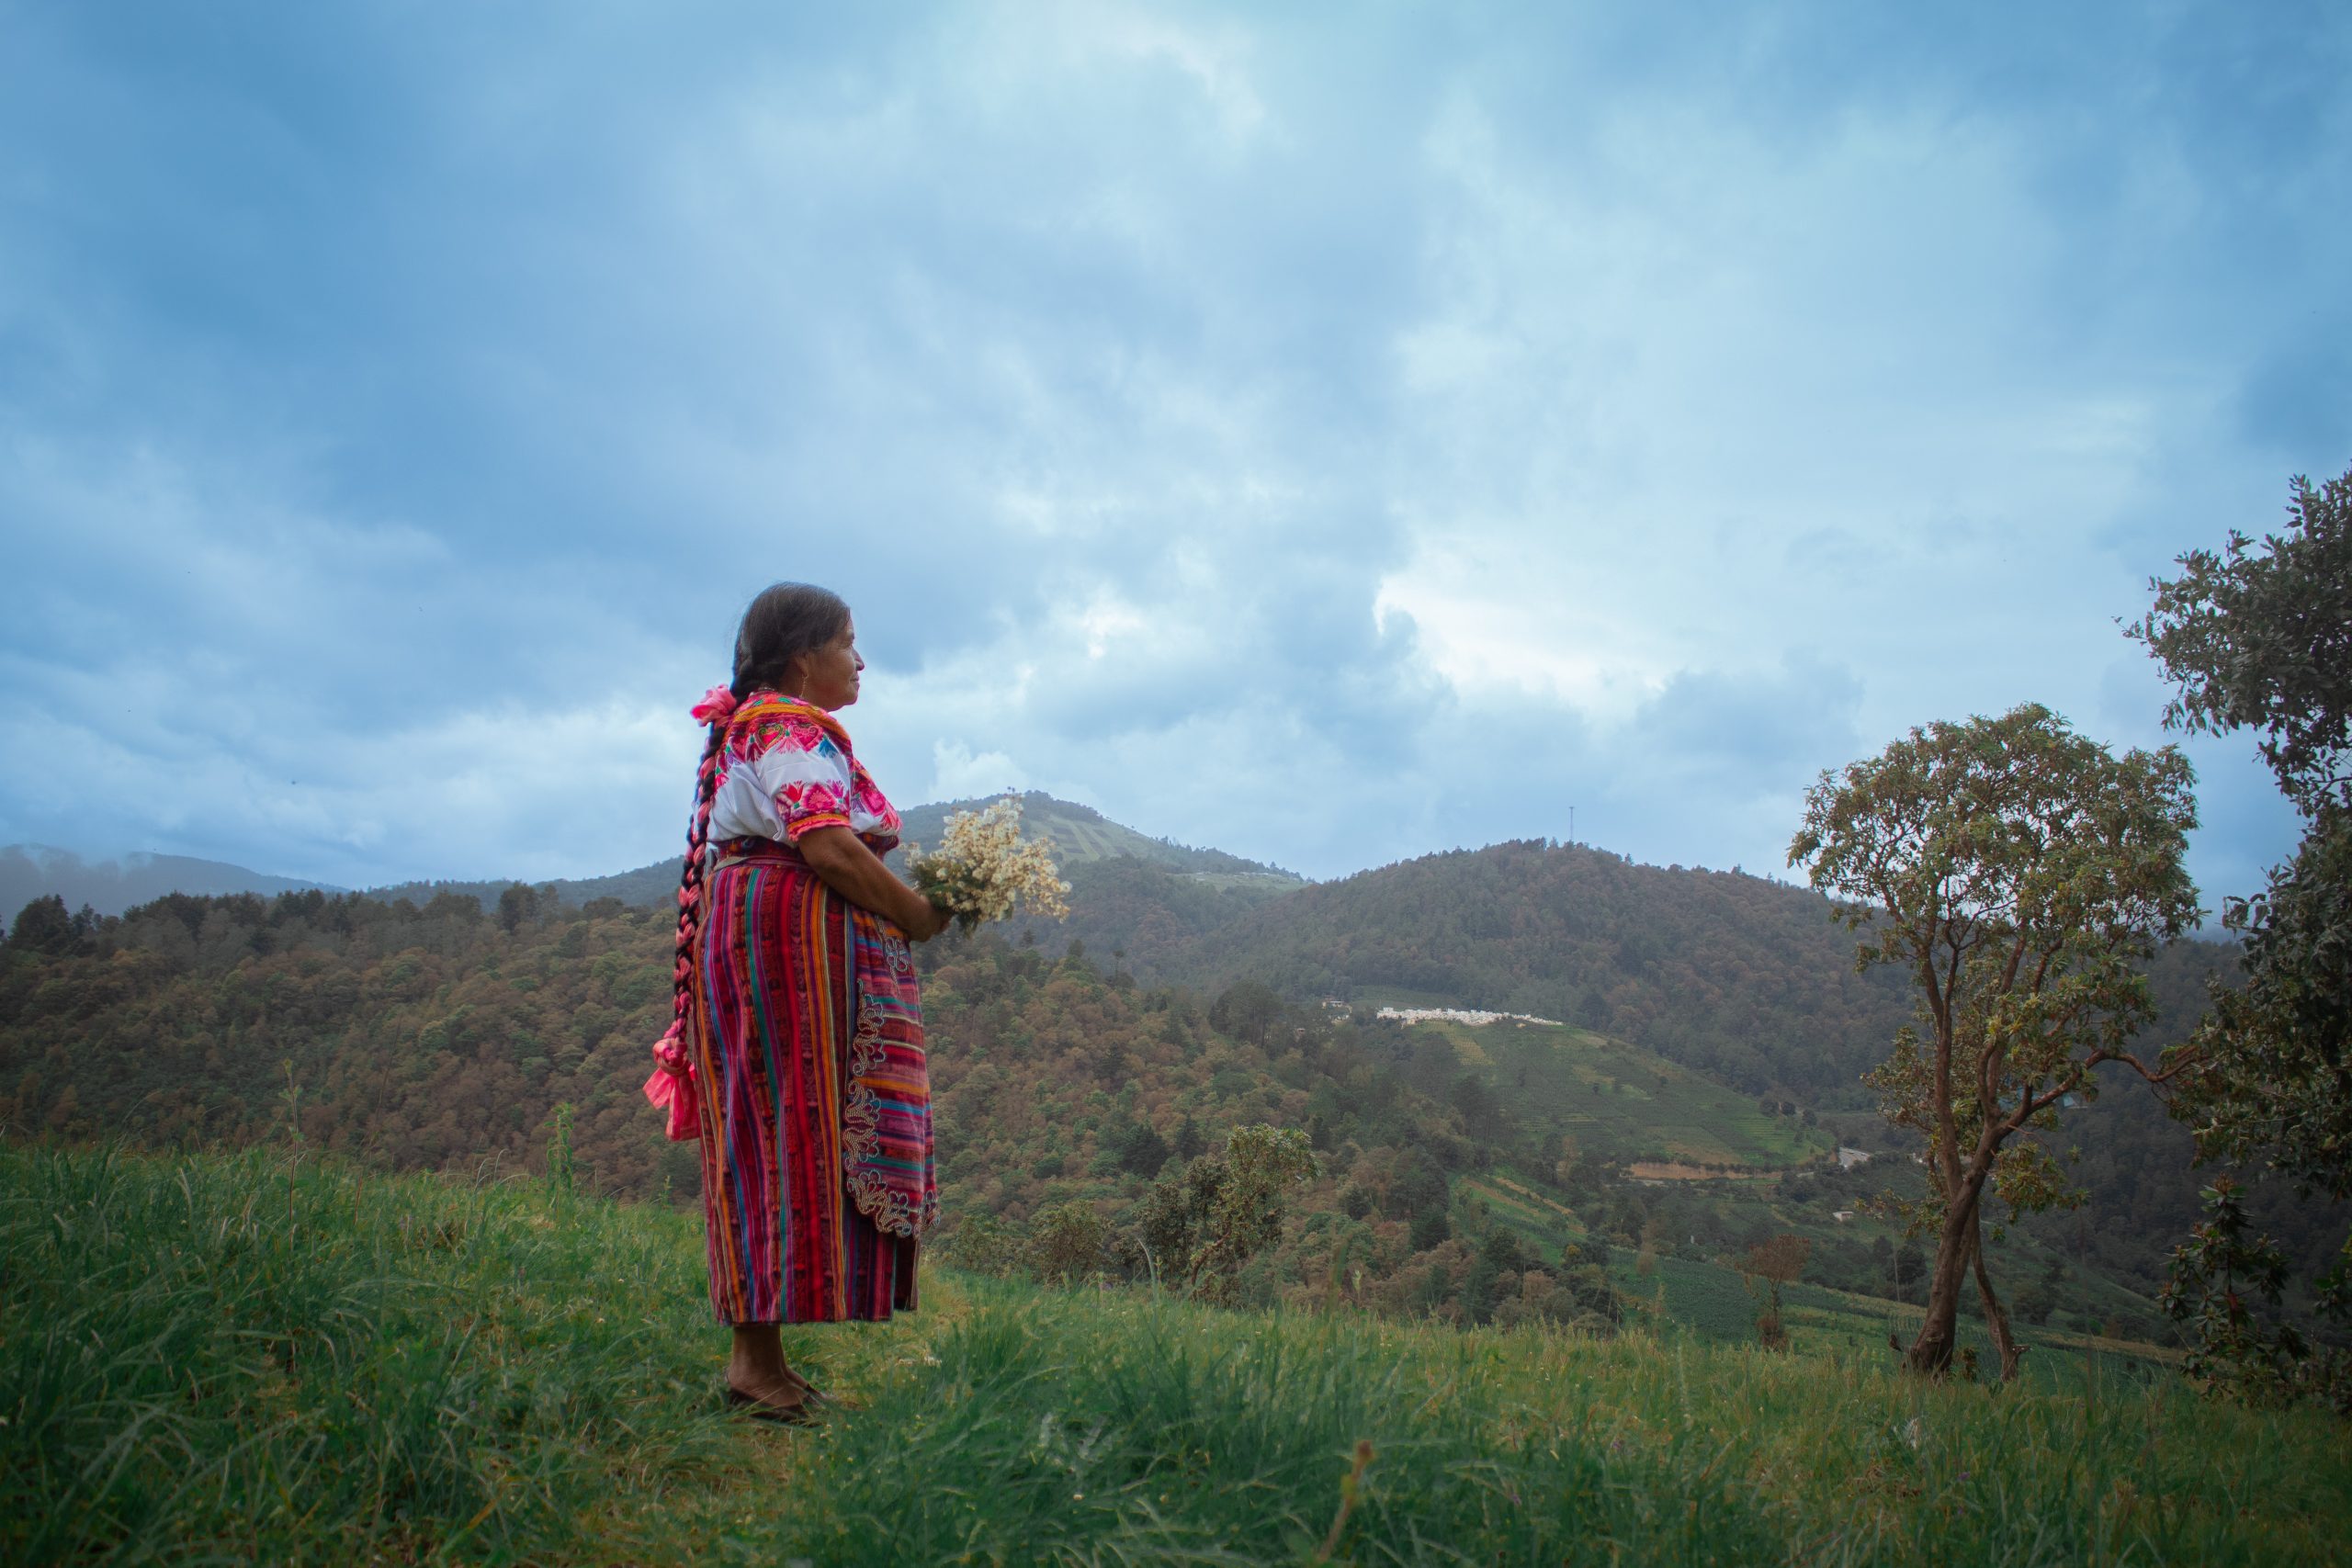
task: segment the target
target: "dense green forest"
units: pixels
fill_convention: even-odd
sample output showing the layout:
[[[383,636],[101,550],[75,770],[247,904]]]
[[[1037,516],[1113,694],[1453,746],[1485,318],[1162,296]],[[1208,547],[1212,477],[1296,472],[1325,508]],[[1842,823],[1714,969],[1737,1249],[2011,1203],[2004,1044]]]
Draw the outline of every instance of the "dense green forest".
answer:
[[[1411,941],[1402,916],[1419,897],[1430,952],[1465,952],[1474,979],[1444,998],[1531,1002],[1533,979],[1499,997],[1469,990],[1476,975],[1532,973],[1548,933],[1564,921],[1586,939],[1548,935],[1548,951],[1618,976],[1603,992],[1623,1032],[1409,1028],[1321,998],[1324,976],[1258,966],[1213,990],[1142,983],[1136,932],[1157,931],[1169,966],[1208,975],[1272,912],[1253,897],[1127,856],[1073,866],[1100,897],[1078,898],[1079,927],[1106,934],[1057,946],[951,937],[923,949],[944,1190],[967,1256],[1016,1263],[1044,1222],[1093,1248],[1093,1266],[1129,1274],[1152,1207],[1176,1202],[1191,1161],[1213,1160],[1234,1129],[1293,1127],[1311,1145],[1318,1169],[1289,1200],[1294,1221],[1234,1281],[1238,1300],[1342,1299],[1385,1311],[1507,1318],[1618,1311],[1658,1292],[1673,1266],[1716,1269],[1773,1235],[1803,1236],[1811,1246],[1803,1276],[1814,1286],[1901,1298],[1917,1280],[1917,1249],[1868,1213],[1871,1196],[1910,1177],[1850,1084],[1892,1031],[1896,999],[1853,977],[1816,899],[1758,879],[1636,868],[1587,851],[1509,845],[1287,895],[1303,931],[1331,931],[1348,915],[1310,902],[1335,894],[1360,904],[1366,930],[1345,942],[1385,952]],[[666,1007],[667,910],[609,898],[570,906],[517,885],[490,902],[448,891],[418,904],[312,894],[164,898],[117,919],[24,919],[0,955],[0,1123],[74,1137],[125,1133],[156,1145],[246,1144],[285,1137],[390,1169],[534,1169],[568,1105],[575,1164],[594,1190],[631,1198],[692,1201],[696,1165],[685,1147],[665,1144],[638,1092]],[[2029,1321],[2149,1335],[2165,1252],[2196,1213],[2187,1138],[2143,1090],[2119,1090],[2067,1113],[2089,1202],[2078,1213],[2030,1221],[2006,1244],[2001,1267]],[[2184,1029],[2201,1005],[2201,967],[2225,950],[2197,946],[2159,966],[2163,1028]],[[2265,1198],[2305,1250],[2325,1247],[2330,1216]],[[1708,1021],[1745,1011],[1781,1032],[1709,1046]],[[1845,1170],[1827,1153],[1841,1138],[1880,1156]],[[1758,1064],[1746,1080],[1706,1069],[1724,1055]],[[1645,1180],[1634,1167],[1656,1160],[1694,1179]],[[1751,917],[1792,948],[1776,968]],[[1505,909],[1513,883],[1552,889]]]

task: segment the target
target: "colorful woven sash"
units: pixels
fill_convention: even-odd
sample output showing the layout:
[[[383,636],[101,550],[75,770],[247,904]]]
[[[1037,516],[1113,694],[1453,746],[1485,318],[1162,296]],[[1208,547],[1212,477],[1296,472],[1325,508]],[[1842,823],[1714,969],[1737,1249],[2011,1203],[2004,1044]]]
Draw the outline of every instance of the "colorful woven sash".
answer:
[[[862,908],[851,906],[851,931],[857,1005],[842,1117],[842,1147],[847,1187],[859,1210],[886,1233],[913,1237],[927,1230],[936,1218],[937,1198],[926,1052],[914,964],[908,942],[893,925]]]

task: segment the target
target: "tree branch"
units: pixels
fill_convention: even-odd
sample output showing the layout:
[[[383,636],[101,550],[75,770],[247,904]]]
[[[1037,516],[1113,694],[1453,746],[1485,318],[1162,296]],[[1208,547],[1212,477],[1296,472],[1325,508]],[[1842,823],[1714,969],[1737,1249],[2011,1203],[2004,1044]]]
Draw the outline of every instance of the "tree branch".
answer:
[[[2097,1048],[2085,1058],[2085,1067],[2094,1066],[2105,1062],[2119,1062],[2130,1067],[2147,1083],[2161,1088],[2171,1083],[2177,1077],[2199,1065],[2200,1059],[2195,1052],[2186,1053],[2169,1066],[2153,1070],[2132,1053]]]

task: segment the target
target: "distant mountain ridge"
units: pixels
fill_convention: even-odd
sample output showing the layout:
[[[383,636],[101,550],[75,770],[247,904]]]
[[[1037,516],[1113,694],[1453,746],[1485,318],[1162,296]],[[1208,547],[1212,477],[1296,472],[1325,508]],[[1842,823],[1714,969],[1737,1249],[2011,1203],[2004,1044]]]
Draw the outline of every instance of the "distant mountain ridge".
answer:
[[[70,852],[41,845],[12,845],[0,850],[0,919],[11,919],[32,898],[57,894],[72,910],[86,904],[102,915],[114,915],[174,892],[202,896],[343,889],[330,885],[266,874],[235,864],[174,855],[135,853],[112,861],[86,861]],[[1197,848],[1148,836],[1082,805],[1032,791],[1019,796],[1025,833],[1049,837],[1064,871],[1126,859],[1214,887],[1246,885],[1246,891],[1259,897],[1306,885],[1304,877],[1218,850]],[[541,881],[529,884],[568,908],[607,897],[641,908],[669,905],[678,885],[679,861],[673,857],[603,876]],[[409,881],[360,890],[372,897],[424,903],[442,894],[466,897],[490,907],[516,877]],[[984,809],[1001,796],[922,805],[904,812],[905,837],[920,844],[938,844],[952,812]]]
[[[600,898],[616,898],[625,905],[650,907],[669,903],[678,886],[679,862],[673,858],[628,871],[597,877],[551,880],[526,884],[564,908],[577,908]],[[437,896],[451,895],[473,898],[487,908],[494,906],[503,892],[524,878],[470,880],[425,880],[382,886],[360,890],[368,897],[388,902],[406,899],[421,906]]]
[[[1065,868],[1094,862],[1128,857],[1189,875],[1250,877],[1291,886],[1304,886],[1306,879],[1286,870],[1214,849],[1195,848],[1148,836],[1109,818],[1093,808],[1035,791],[1010,796],[1020,804],[1024,836],[1050,838],[1055,844],[1057,863]],[[1001,795],[922,805],[903,812],[903,838],[924,847],[939,843],[948,818],[958,811],[981,811],[1008,796]]]
[[[1913,1011],[1908,987],[1891,968],[1855,973],[1853,939],[1830,922],[1828,903],[1810,889],[1738,874],[1642,865],[1603,850],[1536,840],[1433,854],[1317,885],[1242,857],[1150,838],[1080,805],[1035,792],[1019,796],[1025,832],[1049,838],[1072,890],[1067,920],[1016,918],[1001,934],[1057,954],[1074,945],[1145,985],[1182,987],[1208,998],[1248,981],[1290,998],[1408,1007],[1473,1007],[1536,1015],[1627,1041],[1751,1093],[1792,1091],[1826,1109],[1860,1110],[1871,1102],[1860,1081]],[[0,852],[0,912],[11,919],[29,897],[54,890],[107,914],[172,893],[298,892],[313,885],[216,863],[152,855],[73,879],[82,863],[61,852]],[[654,910],[672,907],[678,863],[667,858],[629,872],[534,884],[551,907],[576,909],[600,899]],[[2204,977],[2228,965],[2230,949],[2185,942],[2164,952],[2151,971],[2169,1020],[2190,1021],[2202,1010]],[[492,908],[511,880],[409,883],[367,890],[368,897],[424,905],[451,894]],[[936,844],[952,812],[988,806],[987,799],[925,804],[905,813],[909,839]]]
[[[61,897],[70,911],[87,906],[102,915],[114,915],[174,892],[210,897],[248,892],[265,895],[313,890],[344,891],[328,885],[256,872],[243,866],[193,857],[137,852],[108,859],[86,860],[70,851],[44,845],[13,844],[0,848],[0,920],[12,921],[28,901],[51,895]]]
[[[1150,837],[1111,819],[1093,808],[1036,791],[1018,795],[1025,835],[1052,839],[1057,862],[1066,871],[1128,857],[1184,877],[1217,882],[1232,880],[1260,884],[1269,892],[1306,886],[1304,877],[1215,849],[1200,849]],[[671,857],[634,869],[600,877],[553,880],[532,885],[567,908],[605,897],[634,906],[669,905],[678,886],[680,860]],[[405,897],[420,904],[440,894],[454,893],[492,904],[513,880],[417,881],[367,889],[368,895],[388,900]],[[943,836],[947,818],[955,812],[982,810],[1002,796],[925,804],[903,811],[903,838],[922,846],[935,846]],[[890,856],[894,867],[903,870],[903,854]]]

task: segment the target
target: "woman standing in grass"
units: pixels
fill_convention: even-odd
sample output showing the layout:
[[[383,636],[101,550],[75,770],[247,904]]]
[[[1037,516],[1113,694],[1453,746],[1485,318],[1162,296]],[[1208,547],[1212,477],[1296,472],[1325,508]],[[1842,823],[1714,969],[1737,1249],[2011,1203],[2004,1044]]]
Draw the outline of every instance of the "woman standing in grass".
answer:
[[[679,898],[673,1026],[659,1043],[647,1096],[671,1111],[670,1136],[700,1140],[711,1296],[717,1317],[734,1327],[729,1399],[773,1419],[805,1420],[824,1396],[784,1361],[779,1325],[880,1319],[916,1304],[917,1239],[936,1214],[928,1084],[916,976],[908,943],[935,936],[949,917],[892,874],[879,858],[896,845],[900,818],[859,762],[835,713],[856,701],[862,667],[848,605],[823,588],[784,582],[761,592],[741,618],[730,685],[713,688],[693,712],[707,728]]]

